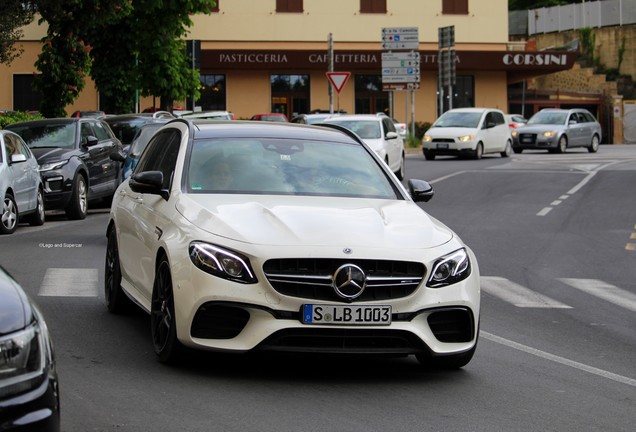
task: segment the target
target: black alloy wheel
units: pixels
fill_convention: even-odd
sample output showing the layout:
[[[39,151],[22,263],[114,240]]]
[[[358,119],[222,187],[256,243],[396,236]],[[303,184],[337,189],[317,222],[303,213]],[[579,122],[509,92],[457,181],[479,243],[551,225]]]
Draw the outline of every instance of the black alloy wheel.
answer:
[[[165,256],[162,256],[156,270],[151,303],[151,332],[154,349],[159,361],[163,363],[171,364],[177,361],[181,351],[181,345],[176,336],[176,324],[172,281],[169,262]]]
[[[108,236],[105,262],[104,283],[106,308],[113,313],[124,313],[131,309],[132,303],[123,291],[121,287],[121,270],[120,266],[118,246],[115,228],[113,227],[109,232]]]

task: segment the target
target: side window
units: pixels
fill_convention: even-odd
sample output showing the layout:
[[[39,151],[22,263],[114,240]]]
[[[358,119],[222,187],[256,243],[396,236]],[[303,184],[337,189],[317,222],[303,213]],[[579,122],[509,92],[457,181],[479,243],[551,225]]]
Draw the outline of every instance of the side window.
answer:
[[[505,119],[503,114],[498,112],[492,112],[492,119],[496,125],[500,125],[505,124]]]
[[[487,126],[493,122],[493,119],[492,112],[488,112],[485,117],[481,128],[484,129],[486,129],[490,126]]]
[[[163,189],[169,189],[175,168],[179,150],[181,137],[177,130],[172,129],[161,132],[154,136],[143,153],[136,169],[135,173],[146,171],[161,171],[163,174]]]
[[[579,123],[577,114],[575,113],[571,113],[568,120],[568,124],[572,123]]]
[[[5,151],[7,156],[7,160],[11,162],[11,155],[17,153],[17,150],[14,143],[13,138],[10,134],[8,134],[4,136],[4,141]]]
[[[392,120],[388,118],[383,118],[382,121],[385,132],[384,135],[389,132],[397,132],[397,131],[394,124]]]
[[[82,121],[80,130],[81,136],[81,143],[85,143],[88,136],[95,136],[95,134],[92,128],[88,122],[83,122]]]
[[[13,136],[9,137],[14,141],[17,152],[21,153],[22,154],[28,159],[31,157],[31,153],[29,148],[28,147],[20,138]]]
[[[585,117],[587,122],[596,122],[596,120],[592,114],[588,112],[584,112],[586,113],[583,113],[584,117]]]
[[[99,141],[103,141],[112,139],[108,132],[104,127],[101,122],[94,122],[93,124],[92,122],[93,129]]]

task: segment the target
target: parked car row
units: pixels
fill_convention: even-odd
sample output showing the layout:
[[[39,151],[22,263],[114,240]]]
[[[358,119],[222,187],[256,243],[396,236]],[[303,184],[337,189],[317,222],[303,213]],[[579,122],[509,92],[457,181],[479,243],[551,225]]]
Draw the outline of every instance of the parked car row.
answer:
[[[427,160],[433,160],[439,155],[447,155],[480,159],[484,153],[498,153],[503,157],[509,157],[511,152],[520,153],[525,149],[543,149],[553,152],[564,153],[568,148],[585,147],[591,152],[598,151],[602,133],[600,124],[589,111],[580,108],[570,109],[544,109],[536,113],[528,120],[518,115],[506,115],[501,110],[488,108],[460,108],[450,110],[441,115],[425,133],[422,142],[422,153]]]

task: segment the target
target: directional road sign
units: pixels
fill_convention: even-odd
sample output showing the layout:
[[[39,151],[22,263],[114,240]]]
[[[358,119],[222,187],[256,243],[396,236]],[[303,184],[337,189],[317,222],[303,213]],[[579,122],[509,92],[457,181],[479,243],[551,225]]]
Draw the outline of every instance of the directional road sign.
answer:
[[[387,50],[417,50],[419,47],[419,32],[418,27],[404,27],[400,28],[382,28],[382,49]]]

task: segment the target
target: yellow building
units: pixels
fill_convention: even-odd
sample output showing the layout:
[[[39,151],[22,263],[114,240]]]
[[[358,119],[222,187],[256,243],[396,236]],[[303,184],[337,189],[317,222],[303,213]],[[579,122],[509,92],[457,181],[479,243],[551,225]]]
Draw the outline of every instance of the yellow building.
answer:
[[[508,0],[502,0],[291,0],[217,0],[217,7],[210,15],[196,15],[188,37],[200,47],[200,70],[203,87],[201,98],[193,104],[203,110],[221,109],[233,111],[237,118],[249,118],[256,113],[283,112],[289,117],[314,110],[341,110],[351,113],[373,113],[389,109],[399,121],[433,121],[439,112],[451,106],[489,106],[508,111],[507,87],[526,78],[571,68],[574,61],[574,53],[525,51],[524,44],[508,42]],[[37,109],[30,87],[43,29],[33,24],[26,28],[23,40],[24,54],[8,67],[0,64],[0,109]],[[382,54],[396,54],[395,45],[383,44],[383,29],[416,29],[416,48],[413,52],[419,53],[419,81],[410,85],[416,90],[387,91],[388,81],[399,87],[417,79],[414,74],[383,66]],[[452,89],[453,98],[439,97],[438,86],[439,29],[453,26],[456,82]],[[89,82],[81,96],[67,111],[99,109],[99,96],[93,84]],[[339,92],[331,91],[327,74],[331,64],[334,72],[347,72],[351,75]],[[158,103],[151,97],[141,101],[141,110]],[[444,86],[443,93],[449,95],[448,87]],[[332,40],[333,57],[330,50],[330,36]]]

